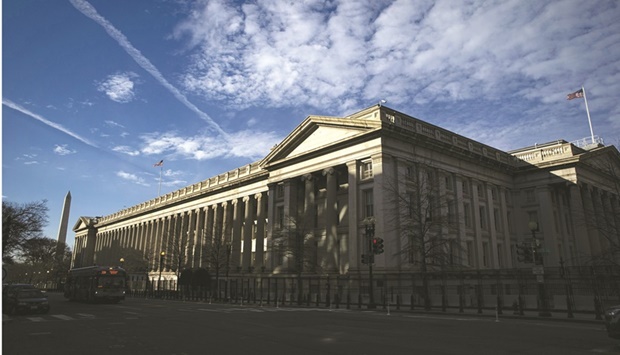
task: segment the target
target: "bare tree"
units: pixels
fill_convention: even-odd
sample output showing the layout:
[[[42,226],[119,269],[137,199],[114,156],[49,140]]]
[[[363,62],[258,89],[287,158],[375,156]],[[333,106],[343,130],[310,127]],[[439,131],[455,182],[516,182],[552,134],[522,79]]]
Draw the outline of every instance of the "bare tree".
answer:
[[[42,231],[48,222],[48,214],[47,200],[20,204],[2,201],[2,231],[3,263],[12,263],[15,257],[20,253],[25,242],[31,238],[42,237]]]
[[[607,186],[612,193],[607,200],[601,202],[601,206],[584,210],[583,223],[589,231],[593,231],[600,236],[604,244],[599,253],[591,255],[590,262],[595,265],[614,265],[620,268],[620,211],[617,210],[620,197],[620,155],[616,150],[601,159],[594,160],[593,167],[603,174],[600,175],[607,178]],[[612,204],[615,200],[615,206]]]
[[[227,239],[223,232],[218,232],[218,236],[211,230],[205,234],[205,242],[202,247],[202,260],[208,267],[208,269],[213,270],[215,274],[215,291],[216,297],[220,297],[219,280],[223,270],[225,271],[227,276],[230,268],[231,246],[231,241]],[[217,223],[214,230],[221,231],[226,230],[224,223]]]
[[[393,220],[386,225],[398,226],[403,247],[398,253],[412,264],[417,265],[422,273],[425,307],[430,308],[429,286],[426,273],[430,271],[443,271],[451,269],[458,269],[462,267],[461,255],[463,250],[462,246],[457,237],[458,221],[456,211],[458,200],[456,196],[454,182],[450,176],[441,174],[434,168],[430,162],[412,163],[397,177],[396,181],[389,181],[386,189],[396,202],[391,204],[394,209],[391,213],[385,214],[393,216]]]
[[[303,290],[302,274],[305,272],[320,272],[321,268],[317,261],[317,252],[316,241],[311,231],[306,222],[306,218],[285,216],[283,221],[283,225],[275,229],[273,235],[273,251],[279,256],[280,260],[284,259],[289,261],[288,269],[297,276],[297,287],[298,303],[301,303],[301,299]]]
[[[186,267],[189,242],[187,234],[178,231],[176,232],[164,232],[162,237],[163,237],[162,249],[166,252],[163,259],[163,268],[168,269],[175,272],[178,281],[182,270]],[[177,281],[177,290],[179,285]]]

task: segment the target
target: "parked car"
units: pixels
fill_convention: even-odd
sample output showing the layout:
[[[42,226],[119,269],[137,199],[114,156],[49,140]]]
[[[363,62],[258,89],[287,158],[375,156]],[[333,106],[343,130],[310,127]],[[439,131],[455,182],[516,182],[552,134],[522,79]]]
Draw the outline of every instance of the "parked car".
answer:
[[[609,337],[617,339],[620,339],[620,305],[616,305],[606,309],[604,315],[605,324],[607,331]]]
[[[8,314],[14,314],[24,312],[46,313],[50,311],[50,307],[47,295],[42,291],[36,288],[27,286],[21,287],[13,285],[10,285],[8,289],[3,290],[3,311]]]
[[[3,297],[5,297],[9,294],[16,291],[17,290],[25,288],[28,289],[33,289],[37,288],[33,285],[31,284],[4,284],[3,287]]]

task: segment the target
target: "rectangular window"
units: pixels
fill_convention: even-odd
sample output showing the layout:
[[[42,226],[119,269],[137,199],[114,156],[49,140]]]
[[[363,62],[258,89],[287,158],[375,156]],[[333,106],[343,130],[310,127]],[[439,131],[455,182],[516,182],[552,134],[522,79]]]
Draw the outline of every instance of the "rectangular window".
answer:
[[[284,224],[284,206],[278,206],[276,209],[276,227],[278,228],[282,228]]]
[[[415,195],[413,192],[409,192],[407,195],[407,202],[408,216],[409,218],[413,218],[414,217],[415,205]]]
[[[364,179],[368,179],[373,177],[373,167],[372,162],[373,161],[369,160],[367,161],[363,161],[361,164],[361,178]]]
[[[482,229],[486,229],[487,227],[487,223],[486,208],[485,206],[481,206],[479,207],[480,221],[480,228]]]
[[[490,260],[489,259],[489,247],[488,242],[484,242],[482,243],[483,251],[482,249],[483,253],[482,262],[484,267],[489,267]]]
[[[484,186],[482,184],[478,184],[477,187],[477,194],[479,198],[483,198],[484,196]]]
[[[405,173],[407,178],[413,178],[414,176],[414,167],[412,166],[408,166],[407,168],[406,166],[406,171]]]
[[[502,268],[504,266],[503,263],[503,245],[499,244],[497,246],[497,255],[498,267]]]
[[[464,206],[464,222],[467,227],[471,227],[471,214],[470,205],[467,203],[465,203]]]
[[[363,194],[364,212],[365,213],[364,217],[370,217],[374,216],[373,193],[373,189],[363,190]]]
[[[452,181],[452,177],[450,175],[446,175],[445,178],[445,182],[446,188],[448,191],[452,191],[453,190]]]
[[[527,203],[532,203],[536,201],[535,197],[535,193],[534,189],[530,189],[525,191],[525,199]]]
[[[570,223],[570,218],[569,220],[568,214],[565,214],[565,222],[567,235],[568,233],[570,236],[571,232]]]
[[[469,184],[467,180],[463,180],[462,183],[463,196],[464,195],[470,195],[470,193]]]
[[[466,252],[467,260],[467,264],[471,267],[475,267],[475,261],[474,254],[475,256],[473,242],[471,241],[467,241],[466,244],[466,248],[467,248]]]
[[[284,196],[284,185],[282,184],[278,184],[276,187],[276,198],[278,199],[282,199]]]
[[[451,200],[449,201],[448,202],[448,221],[451,225],[452,224],[456,223],[456,212],[455,201]]]
[[[500,213],[499,209],[495,208],[493,218],[494,216],[494,223],[495,231],[501,231],[500,214]]]

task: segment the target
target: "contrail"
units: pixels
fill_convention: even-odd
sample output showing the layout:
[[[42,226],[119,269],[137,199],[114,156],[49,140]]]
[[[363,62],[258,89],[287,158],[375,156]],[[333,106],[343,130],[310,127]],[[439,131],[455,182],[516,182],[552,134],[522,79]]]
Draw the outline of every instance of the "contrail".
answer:
[[[188,108],[198,114],[198,116],[204,120],[218,133],[227,139],[231,137],[207,114],[203,112],[193,104],[175,87],[168,82],[157,68],[132,45],[127,38],[108,21],[103,17],[97,13],[96,9],[91,4],[86,1],[80,0],[70,0],[71,4],[79,11],[96,22],[103,27],[106,32],[115,40],[119,43],[122,48],[135,60],[138,65],[148,72],[176,97],[182,103]]]
[[[15,103],[10,100],[3,98],[1,103],[5,106],[13,109],[29,116],[43,123],[72,137],[88,145],[97,148],[99,147],[95,144],[73,132],[64,127],[60,124],[50,121],[39,115],[30,111],[27,109]]]

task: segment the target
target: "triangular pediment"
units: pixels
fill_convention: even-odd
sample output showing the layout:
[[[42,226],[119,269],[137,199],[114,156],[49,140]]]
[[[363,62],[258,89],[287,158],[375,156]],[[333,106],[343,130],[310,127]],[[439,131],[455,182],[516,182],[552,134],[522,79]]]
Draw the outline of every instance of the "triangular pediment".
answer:
[[[309,116],[292,132],[263,159],[260,165],[264,167],[276,162],[320,151],[375,130],[381,128],[381,123],[379,119],[373,119],[375,115],[367,115],[370,117],[347,117],[343,118],[337,117],[315,116]]]
[[[92,220],[92,217],[88,217],[82,216],[83,217],[79,217],[78,221],[75,224],[72,230],[75,232],[77,232],[81,230],[87,229]]]

